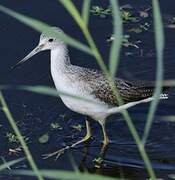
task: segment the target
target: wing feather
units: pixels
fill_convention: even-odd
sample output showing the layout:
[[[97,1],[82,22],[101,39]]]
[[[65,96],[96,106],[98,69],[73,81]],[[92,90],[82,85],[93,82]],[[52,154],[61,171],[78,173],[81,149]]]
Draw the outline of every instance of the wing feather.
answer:
[[[90,86],[92,90],[91,94],[101,101],[106,103],[112,106],[118,106],[119,103],[117,101],[116,97],[115,97],[108,81],[104,75],[101,71],[91,69],[83,68],[81,72],[81,80],[86,81]],[[131,102],[138,101],[152,96],[154,92],[155,83],[154,82],[144,81],[130,81],[118,78],[116,78],[115,81],[116,88],[117,88],[120,95],[125,104]],[[163,91],[167,90],[170,87],[164,86]]]

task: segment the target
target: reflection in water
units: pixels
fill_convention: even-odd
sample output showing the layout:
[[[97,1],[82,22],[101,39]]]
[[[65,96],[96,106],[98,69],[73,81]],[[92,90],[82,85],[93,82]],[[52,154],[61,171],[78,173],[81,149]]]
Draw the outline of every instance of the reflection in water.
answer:
[[[138,171],[128,167],[116,166],[108,166],[105,161],[105,155],[109,147],[105,146],[107,147],[102,146],[100,151],[99,156],[98,156],[91,162],[93,165],[93,166],[87,163],[88,157],[89,156],[88,151],[90,147],[90,146],[86,144],[83,148],[82,154],[83,153],[82,159],[79,164],[79,167],[78,167],[80,171],[84,172],[89,171],[87,172],[103,175],[117,177],[119,177],[123,179],[128,178],[136,179],[136,178],[140,179],[140,170]],[[145,170],[142,170],[142,177],[144,178],[148,177]]]
[[[55,150],[84,136],[85,131],[84,121],[83,117],[77,116],[72,118],[72,115],[67,117],[60,117],[59,113],[55,113],[55,108],[48,110],[42,110],[26,107],[22,111],[21,106],[15,104],[10,108],[14,109],[22,115],[23,123],[19,125],[24,130],[25,134],[30,132],[30,142],[36,142],[38,137],[44,132],[49,132],[50,139],[49,143],[44,145],[36,143],[29,144],[35,159],[37,158],[41,168],[48,168],[48,163],[50,168],[58,167],[58,169],[63,167],[69,170],[70,164],[70,160],[66,153],[72,152],[75,159],[80,170],[84,171],[88,170],[89,172],[102,174],[117,177],[127,177],[135,179],[139,179],[140,174],[146,178],[147,174],[144,168],[144,164],[141,158],[131,135],[122,117],[118,115],[110,118],[110,122],[107,124],[107,128],[110,138],[110,144],[106,149],[101,146],[102,139],[100,134],[99,125],[95,122],[93,123],[94,133],[94,138],[82,147],[82,144],[73,150],[69,150],[55,161],[54,160],[55,157],[47,160],[42,159],[41,155]],[[155,119],[150,136],[146,145],[146,149],[152,161],[153,166],[158,173],[162,177],[170,171],[175,171],[175,156],[174,151],[175,147],[174,143],[175,139],[174,131],[175,127],[175,123],[160,120],[158,115]],[[149,106],[145,104],[143,106],[135,107],[129,111],[134,120],[134,122],[140,135],[143,133],[144,123],[145,125],[146,114],[145,112]],[[165,115],[166,111],[170,111],[171,105],[168,104],[171,99],[164,102],[162,102],[158,112],[159,115]],[[59,125],[61,129],[53,130],[49,130],[49,124],[55,120]],[[81,131],[72,128],[75,124],[80,124],[83,126]],[[172,105],[172,111],[174,109]],[[43,127],[41,132],[41,126]],[[31,125],[33,125],[31,130]]]
[[[108,146],[106,146],[102,145],[98,158],[97,156],[93,161],[95,170],[96,168],[97,170],[102,168],[103,166],[103,161],[105,157],[105,154],[108,148]],[[89,146],[90,145],[86,144],[83,149],[83,154],[82,158],[83,157],[79,165],[79,169],[81,170],[86,169],[88,169],[86,165],[86,159],[88,158],[88,154]]]
[[[136,157],[128,158],[126,154],[126,156],[122,156],[122,155],[117,156],[117,153],[113,154],[114,155],[110,154],[112,149],[115,149],[115,152],[120,151],[119,147],[118,149],[109,146],[104,148],[103,145],[100,150],[100,148],[96,146],[95,147],[91,145],[91,147],[89,143],[84,145],[82,149],[82,156],[81,160],[78,165],[79,170],[85,172],[83,171],[87,171],[93,173],[99,174],[116,177],[125,178],[136,179],[140,179],[141,175],[143,179],[149,178],[147,172],[144,168],[144,164],[141,158]],[[158,173],[161,178],[166,177],[164,171],[168,174],[172,173],[175,169],[175,166],[173,162],[174,161],[170,162],[162,156],[159,156],[159,158],[152,160],[152,164],[156,172],[157,173]],[[134,151],[137,149],[135,145],[129,144],[123,144],[126,149],[130,147],[132,150],[130,151]],[[157,145],[153,143],[152,143],[148,144],[153,147]],[[157,151],[155,147],[155,152],[153,149],[153,154]],[[95,154],[93,153],[95,150]]]

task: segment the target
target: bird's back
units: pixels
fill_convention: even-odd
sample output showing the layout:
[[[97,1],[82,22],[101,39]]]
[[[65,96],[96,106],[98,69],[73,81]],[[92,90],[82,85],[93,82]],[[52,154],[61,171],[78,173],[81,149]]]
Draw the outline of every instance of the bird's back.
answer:
[[[97,70],[85,68],[75,67],[77,68],[79,81],[82,81],[90,87],[91,91],[89,93],[99,100],[108,104],[109,105],[114,106],[118,106],[118,103],[114,94],[113,93],[112,89],[109,82],[105,76],[102,72]],[[118,91],[124,103],[127,103],[141,100],[152,96],[154,92],[155,84],[154,82],[144,81],[130,81],[118,78],[115,78],[115,84]],[[163,87],[163,92],[167,90],[169,88],[166,86]]]

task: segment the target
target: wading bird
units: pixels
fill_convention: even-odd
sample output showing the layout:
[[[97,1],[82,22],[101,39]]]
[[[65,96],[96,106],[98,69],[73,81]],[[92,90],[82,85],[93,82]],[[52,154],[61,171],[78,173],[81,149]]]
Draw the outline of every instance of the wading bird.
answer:
[[[103,143],[106,147],[109,143],[109,139],[105,127],[106,117],[113,113],[108,112],[110,109],[119,106],[118,102],[114,94],[109,82],[106,77],[101,71],[82,67],[76,66],[71,64],[68,52],[67,45],[61,40],[46,35],[42,32],[38,46],[32,51],[23,59],[16,64],[13,68],[18,66],[26,61],[34,55],[41,51],[47,50],[51,50],[51,73],[56,89],[60,91],[85,98],[97,103],[92,103],[88,101],[84,101],[66,96],[62,94],[60,96],[64,104],[71,110],[87,116],[99,122],[102,128],[104,138]],[[115,78],[114,82],[122,99],[125,104],[129,103],[132,107],[132,103],[136,102],[136,104],[146,98],[152,97],[154,89],[154,84],[138,81],[132,81],[132,82],[119,78]],[[88,140],[92,135],[90,123],[89,119],[87,117],[86,122],[86,126],[87,132],[84,138],[77,142],[73,144],[55,152],[48,155],[49,157],[55,154],[58,154],[62,152],[66,149],[68,149]],[[60,28],[54,27],[53,28],[54,31],[60,33],[64,33]],[[162,98],[166,98],[166,94],[162,94]],[[168,88],[164,86],[163,91]]]

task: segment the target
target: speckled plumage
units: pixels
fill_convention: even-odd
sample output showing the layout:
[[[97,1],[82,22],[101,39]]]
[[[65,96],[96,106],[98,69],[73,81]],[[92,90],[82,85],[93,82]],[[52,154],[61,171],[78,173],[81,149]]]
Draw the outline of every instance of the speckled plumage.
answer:
[[[114,96],[108,80],[102,72],[98,70],[86,68],[76,66],[72,66],[69,68],[69,73],[72,74],[77,74],[76,79],[81,82],[82,81],[89,85],[92,89],[88,92],[101,101],[108,104],[110,106],[118,106],[118,103],[116,97]],[[154,84],[153,82],[141,81],[130,81],[118,78],[115,78],[115,84],[118,91],[124,103],[130,103],[128,102],[138,101],[152,96],[153,94],[154,88]],[[167,90],[167,87],[164,87],[163,90]]]

